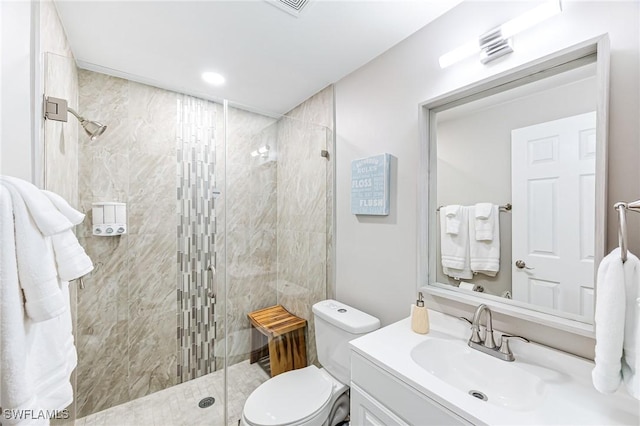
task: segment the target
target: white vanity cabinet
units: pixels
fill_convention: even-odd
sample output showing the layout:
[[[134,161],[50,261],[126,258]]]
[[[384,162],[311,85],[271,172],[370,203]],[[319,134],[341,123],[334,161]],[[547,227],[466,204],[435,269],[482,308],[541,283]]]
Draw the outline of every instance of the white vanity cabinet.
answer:
[[[411,387],[357,353],[352,350],[351,355],[351,426],[395,426],[418,425],[422,426],[435,425],[471,425],[467,421],[422,393]]]
[[[407,318],[350,341],[351,357],[351,425],[408,425],[417,426],[440,425],[492,425],[497,424],[520,425],[640,425],[640,404],[622,388],[613,394],[602,395],[592,386],[591,373],[594,366],[593,362],[533,343],[515,342],[512,348],[516,358],[513,362],[506,362],[470,348],[467,343],[469,334],[468,326],[458,319],[435,311],[430,311],[430,333],[425,335],[414,333],[411,329],[411,319]]]

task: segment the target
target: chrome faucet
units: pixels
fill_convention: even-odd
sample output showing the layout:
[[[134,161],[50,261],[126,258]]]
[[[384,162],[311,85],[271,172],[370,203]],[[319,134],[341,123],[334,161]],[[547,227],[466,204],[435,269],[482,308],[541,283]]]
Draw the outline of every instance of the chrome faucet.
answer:
[[[529,343],[526,338],[520,336],[516,336],[504,334],[501,337],[500,347],[498,348],[494,340],[492,322],[492,314],[490,308],[484,304],[480,304],[475,312],[471,324],[472,333],[467,345],[472,348],[505,361],[514,361],[514,356],[510,349],[508,340],[511,338],[517,338]],[[485,331],[484,338],[480,336],[481,318],[483,313],[486,313]],[[467,321],[466,318],[461,318]]]
[[[492,314],[490,308],[484,304],[479,305],[474,314],[472,324],[472,335],[469,341],[469,346],[474,347],[471,343],[481,345],[485,348],[490,349],[494,349],[496,346],[493,335],[492,322]],[[480,336],[480,323],[482,312],[486,313],[485,334],[484,341]]]

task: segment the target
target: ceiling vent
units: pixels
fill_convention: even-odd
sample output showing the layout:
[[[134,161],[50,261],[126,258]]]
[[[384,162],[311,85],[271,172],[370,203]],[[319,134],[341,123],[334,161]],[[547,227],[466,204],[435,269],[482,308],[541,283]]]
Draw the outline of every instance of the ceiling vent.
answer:
[[[270,4],[277,7],[282,10],[296,17],[299,17],[305,9],[311,2],[311,0],[265,0]]]

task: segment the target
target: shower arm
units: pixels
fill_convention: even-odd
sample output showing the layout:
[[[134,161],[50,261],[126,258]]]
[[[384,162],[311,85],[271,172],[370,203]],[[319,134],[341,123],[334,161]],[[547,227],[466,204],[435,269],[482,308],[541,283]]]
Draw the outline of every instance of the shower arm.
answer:
[[[69,107],[67,107],[67,111],[71,113],[73,115],[78,119],[80,123],[82,123],[86,121],[86,119],[78,114],[73,108]]]

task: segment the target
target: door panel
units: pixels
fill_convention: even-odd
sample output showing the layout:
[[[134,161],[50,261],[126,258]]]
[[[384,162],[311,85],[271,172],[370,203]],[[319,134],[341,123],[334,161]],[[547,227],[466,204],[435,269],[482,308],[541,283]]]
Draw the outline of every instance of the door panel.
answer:
[[[512,268],[513,299],[583,316],[590,316],[592,312],[594,246],[595,160],[595,111],[575,116],[518,129],[512,130],[512,168],[513,240],[512,253],[514,261]],[[515,265],[518,260],[524,261],[519,267]]]

